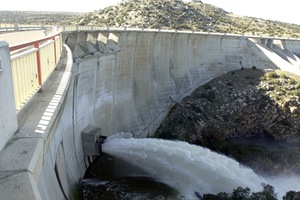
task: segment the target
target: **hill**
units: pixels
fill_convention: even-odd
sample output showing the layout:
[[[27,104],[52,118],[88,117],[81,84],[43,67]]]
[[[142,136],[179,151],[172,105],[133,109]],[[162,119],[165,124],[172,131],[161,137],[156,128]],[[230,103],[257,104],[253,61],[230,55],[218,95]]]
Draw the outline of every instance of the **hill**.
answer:
[[[215,32],[239,34],[262,35],[285,37],[300,37],[300,25],[292,24],[252,17],[239,16],[212,5],[203,3],[199,0],[194,0],[191,2],[187,2],[179,0],[124,0],[115,6],[105,7],[107,8],[99,10],[80,16],[71,22],[72,24],[81,25],[96,25],[106,27],[117,27],[144,28],[189,30],[209,32]]]
[[[64,24],[68,24],[69,21],[71,21],[80,15],[82,13],[68,12],[59,12],[39,11],[0,11],[0,24],[34,24],[59,25]]]

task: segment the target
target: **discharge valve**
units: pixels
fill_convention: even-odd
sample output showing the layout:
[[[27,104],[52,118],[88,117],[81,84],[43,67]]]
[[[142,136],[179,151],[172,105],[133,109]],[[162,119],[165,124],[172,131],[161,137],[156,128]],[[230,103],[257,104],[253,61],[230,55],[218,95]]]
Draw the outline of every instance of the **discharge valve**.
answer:
[[[91,156],[98,155],[102,154],[102,150],[101,145],[105,142],[106,136],[102,136],[101,133],[101,128],[90,125],[89,125],[83,129],[81,133],[82,139],[82,143],[84,156]]]

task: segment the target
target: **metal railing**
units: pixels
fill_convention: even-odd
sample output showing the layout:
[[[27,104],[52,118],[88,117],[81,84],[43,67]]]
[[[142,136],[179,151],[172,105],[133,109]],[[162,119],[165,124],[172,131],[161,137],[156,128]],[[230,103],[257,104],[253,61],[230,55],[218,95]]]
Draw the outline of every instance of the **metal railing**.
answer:
[[[19,111],[32,97],[37,92],[42,90],[42,86],[43,84],[54,70],[57,64],[62,52],[62,36],[60,31],[58,33],[42,39],[10,47],[10,51],[14,52],[11,56],[11,61],[14,91],[16,107],[16,111]]]

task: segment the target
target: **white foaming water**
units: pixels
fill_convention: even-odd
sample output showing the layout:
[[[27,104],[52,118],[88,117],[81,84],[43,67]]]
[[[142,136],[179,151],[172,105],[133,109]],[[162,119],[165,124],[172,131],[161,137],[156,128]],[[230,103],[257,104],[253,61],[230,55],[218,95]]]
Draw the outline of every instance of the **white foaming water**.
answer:
[[[286,195],[287,192],[292,190],[295,191],[300,191],[300,176],[296,175],[292,176],[274,177],[270,177],[266,178],[266,179],[270,185],[272,185],[275,189],[278,199],[282,199],[283,196]]]
[[[132,138],[130,134],[120,133],[107,138],[106,142],[102,146],[103,152],[122,159],[143,169],[152,177],[159,181],[164,183],[176,189],[187,199],[198,199],[195,194],[196,191],[201,194],[208,193],[215,193],[224,192],[231,193],[233,189],[240,186],[245,187],[249,187],[254,192],[261,191],[262,187],[261,184],[267,182],[257,175],[250,169],[242,166],[237,162],[225,156],[213,152],[208,149],[199,146],[191,145],[185,142],[164,140],[149,138],[141,138],[143,139]]]

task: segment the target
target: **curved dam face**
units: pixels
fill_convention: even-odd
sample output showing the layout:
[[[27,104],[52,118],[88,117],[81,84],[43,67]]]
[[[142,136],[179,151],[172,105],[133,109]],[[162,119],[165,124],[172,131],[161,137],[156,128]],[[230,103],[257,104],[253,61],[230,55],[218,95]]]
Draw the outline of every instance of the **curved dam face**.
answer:
[[[191,93],[196,88],[214,78],[233,70],[255,66],[264,69],[277,69],[276,63],[260,48],[270,51],[272,50],[257,40],[250,40],[246,37],[218,34],[204,34],[165,32],[123,31],[106,31],[73,32],[64,33],[65,41],[72,53],[73,61],[67,93],[51,134],[52,140],[48,151],[45,155],[44,163],[37,184],[41,199],[63,199],[72,197],[74,187],[83,175],[87,167],[82,149],[81,132],[88,124],[101,128],[101,134],[107,136],[120,132],[131,132],[138,137],[144,137],[153,133],[167,114],[172,105]],[[300,52],[300,41],[289,43],[294,53]]]
[[[96,125],[102,128],[102,134],[109,135],[121,131],[127,131],[132,132],[136,135],[151,133],[160,122],[168,107],[185,96],[204,83],[231,70],[256,66],[260,68],[275,68],[274,64],[258,50],[254,43],[243,37],[232,37],[220,35],[204,35],[175,33],[145,32],[81,32],[77,33],[71,33],[67,36],[66,43],[72,50],[75,61],[72,72],[76,80],[75,103],[76,103],[77,123],[88,123]]]

